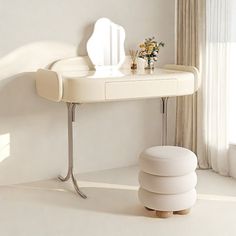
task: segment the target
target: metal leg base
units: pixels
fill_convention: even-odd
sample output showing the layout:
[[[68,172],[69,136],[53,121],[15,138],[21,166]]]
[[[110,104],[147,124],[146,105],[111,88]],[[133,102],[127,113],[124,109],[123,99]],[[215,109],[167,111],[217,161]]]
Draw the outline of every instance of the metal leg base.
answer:
[[[161,105],[162,121],[162,146],[167,145],[167,120],[168,116],[167,112],[168,98],[169,97],[162,97],[161,100]]]
[[[67,103],[68,113],[68,172],[66,176],[67,177],[58,176],[59,180],[63,182],[68,181],[71,177],[74,188],[79,195],[83,198],[86,199],[87,197],[79,188],[75,177],[73,171],[73,131],[73,123],[75,119],[75,108],[77,104],[75,103]]]
[[[76,178],[74,176],[72,172],[71,175],[70,174],[68,178],[68,174],[65,178],[61,176],[58,176],[58,179],[63,182],[67,181],[71,177],[74,188],[79,195],[84,199],[85,199],[88,197],[79,189]]]
[[[63,182],[64,182],[69,180],[70,176],[70,175],[65,176],[67,177],[63,177],[60,175],[59,174],[58,179]]]

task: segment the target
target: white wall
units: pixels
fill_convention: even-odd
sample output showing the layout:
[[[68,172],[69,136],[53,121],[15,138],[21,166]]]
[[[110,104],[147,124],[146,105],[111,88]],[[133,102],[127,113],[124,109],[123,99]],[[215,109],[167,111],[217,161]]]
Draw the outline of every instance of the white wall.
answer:
[[[14,0],[8,1],[0,0],[0,93],[0,184],[16,183],[54,177],[61,172],[66,171],[67,157],[67,150],[66,109],[65,104],[50,102],[40,98],[35,94],[34,73],[22,73],[36,70],[59,58],[86,54],[85,44],[92,31],[92,24],[100,17],[107,17],[126,28],[126,51],[130,48],[135,48],[145,37],[154,36],[166,43],[166,47],[161,51],[159,65],[174,62],[174,19],[175,0],[151,0],[147,1],[137,0],[104,0],[96,1],[88,0],[84,1],[80,0],[39,0]],[[148,100],[81,105],[77,111],[75,141],[76,171],[82,172],[136,164],[138,153],[146,147],[160,143],[161,135],[161,119],[159,99]],[[172,103],[170,109],[170,142],[173,142],[174,106]]]

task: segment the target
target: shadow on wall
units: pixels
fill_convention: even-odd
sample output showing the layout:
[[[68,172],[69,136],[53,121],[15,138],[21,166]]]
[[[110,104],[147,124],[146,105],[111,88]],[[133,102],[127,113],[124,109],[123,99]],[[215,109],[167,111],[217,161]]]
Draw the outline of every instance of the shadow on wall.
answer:
[[[42,42],[37,42],[23,46],[17,49],[0,59],[0,80],[3,79],[8,78],[11,76],[24,72],[28,72],[35,71],[39,68],[43,68],[54,61],[63,58],[76,56],[76,50],[75,46],[68,44],[49,41],[44,41]]]
[[[51,62],[61,58],[75,56],[76,48],[70,45],[54,42],[37,42],[22,47],[0,59],[0,185],[32,181],[44,178],[51,178],[60,172],[62,163],[54,159],[60,158],[63,162],[66,151],[61,144],[66,142],[66,118],[65,107],[61,104],[53,104],[38,97],[35,90],[35,75],[33,71],[45,67]],[[23,71],[32,71],[26,73]],[[47,167],[45,163],[49,164]]]

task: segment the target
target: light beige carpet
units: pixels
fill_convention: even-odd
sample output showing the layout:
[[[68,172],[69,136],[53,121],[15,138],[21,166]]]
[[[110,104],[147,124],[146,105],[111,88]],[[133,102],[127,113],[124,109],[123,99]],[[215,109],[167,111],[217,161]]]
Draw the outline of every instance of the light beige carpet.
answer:
[[[89,196],[87,200],[82,199],[75,194],[70,183],[62,183],[55,180],[44,181],[21,185],[0,187],[0,236],[71,236],[86,235],[91,236],[95,235],[108,236],[145,235],[166,236],[178,235],[185,236],[232,236],[236,235],[236,180],[220,176],[210,171],[198,171],[198,183],[197,187],[198,195],[198,200],[191,213],[186,216],[182,216],[176,215],[167,219],[160,219],[156,218],[154,212],[148,212],[138,203],[137,192],[138,185],[137,178],[138,167],[131,167],[84,174],[80,176],[80,182],[84,192]]]

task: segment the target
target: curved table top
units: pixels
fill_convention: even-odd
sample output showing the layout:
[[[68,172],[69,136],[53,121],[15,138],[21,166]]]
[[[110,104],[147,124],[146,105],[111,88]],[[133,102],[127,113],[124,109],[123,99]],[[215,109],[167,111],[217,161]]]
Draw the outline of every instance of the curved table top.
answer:
[[[91,70],[82,66],[82,69],[74,63],[72,68],[71,66],[57,68],[56,71],[51,70],[39,69],[37,72],[36,86],[37,92],[40,96],[50,100],[58,102],[60,101],[78,103],[86,103],[112,101],[122,100],[139,99],[158,97],[162,97],[179,96],[192,94],[198,89],[198,72],[196,68],[176,65],[168,65],[163,68],[157,68],[153,70],[139,70],[135,71],[125,68],[118,70],[105,70],[97,71]]]

